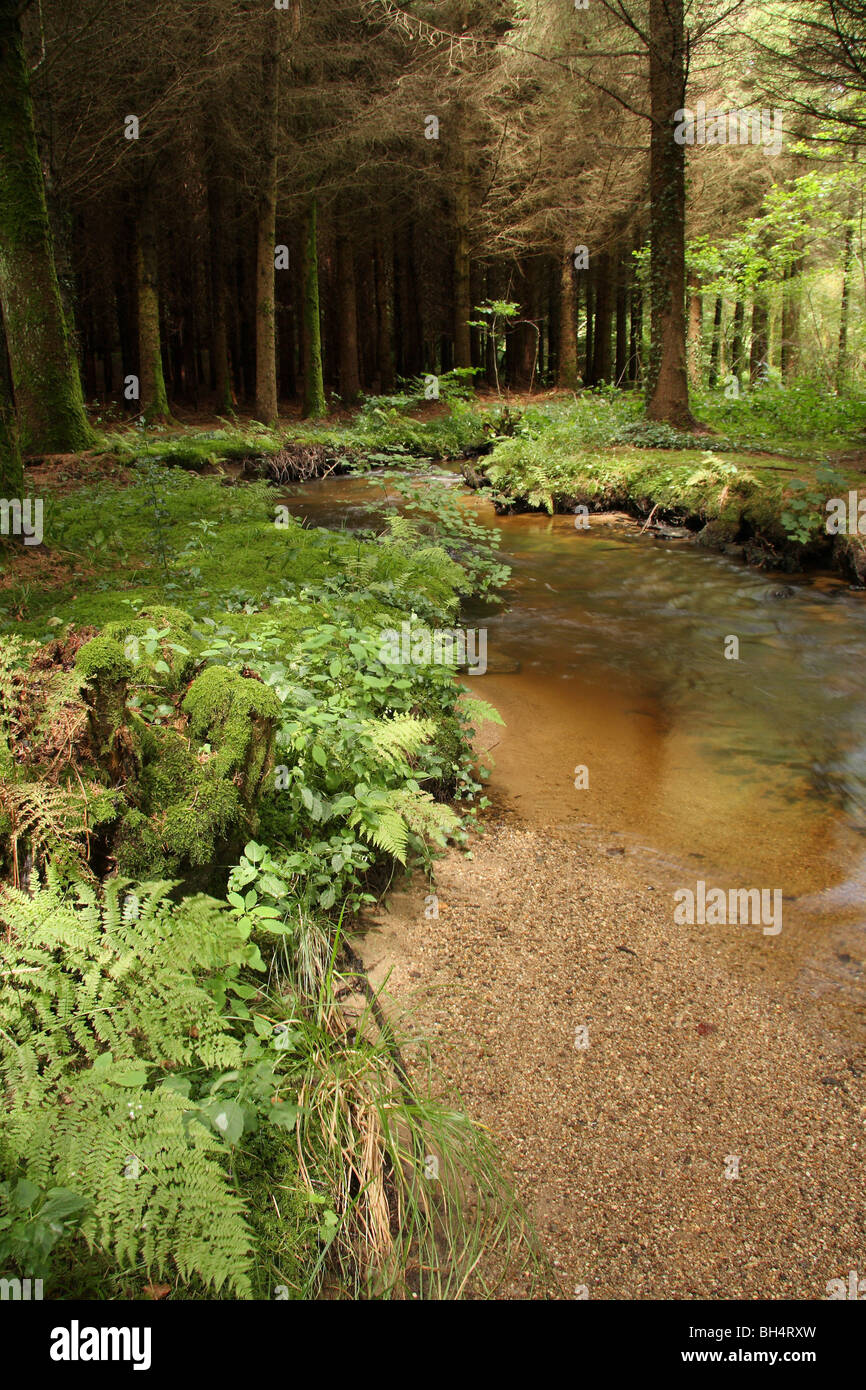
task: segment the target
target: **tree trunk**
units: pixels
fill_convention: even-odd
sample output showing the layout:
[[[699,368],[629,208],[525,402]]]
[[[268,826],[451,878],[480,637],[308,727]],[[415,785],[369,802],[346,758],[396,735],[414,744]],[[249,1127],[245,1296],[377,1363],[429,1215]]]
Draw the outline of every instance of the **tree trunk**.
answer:
[[[256,367],[255,412],[258,419],[267,424],[275,422],[278,415],[276,357],[275,295],[274,290],[275,260],[279,80],[279,14],[274,9],[264,16],[265,34],[262,64],[260,181],[257,220],[256,291]]]
[[[780,358],[780,366],[783,382],[788,383],[796,377],[799,367],[800,277],[802,262],[799,257],[786,268],[783,281]]]
[[[715,299],[708,380],[708,385],[711,389],[716,387],[718,383],[723,303],[722,296],[718,294]]]
[[[606,252],[600,252],[596,258],[595,267],[596,292],[595,297],[595,324],[593,336],[593,384],[610,383],[612,372],[611,335],[612,313],[610,277],[610,255]]]
[[[488,386],[492,388],[498,388],[498,345],[494,334],[488,329],[485,336],[485,379]],[[501,297],[502,290],[501,279],[498,266],[489,266],[486,272],[486,299],[493,301]]]
[[[338,339],[339,349],[339,391],[344,406],[354,404],[361,395],[358,348],[357,302],[353,244],[349,235],[339,234],[337,242],[337,264],[339,311]]]
[[[596,275],[595,268],[595,258],[591,258],[589,267],[582,272],[585,285],[585,348],[583,380],[585,386],[591,386],[595,384],[595,379],[593,371],[594,357],[594,344],[593,337],[595,286]]]
[[[318,276],[317,211],[316,199],[311,198],[307,206],[304,222],[303,301],[303,325],[304,389],[303,412],[304,418],[322,418],[327,412],[323,381]]]
[[[614,381],[618,387],[625,387],[627,379],[628,336],[627,323],[627,289],[628,261],[621,246],[617,253],[615,337],[615,350]]]
[[[147,187],[144,191],[138,217],[137,236],[138,331],[140,390],[139,408],[147,421],[169,421],[170,415],[163,371],[160,331],[158,257],[157,253],[156,224],[152,187]]]
[[[294,400],[297,389],[297,333],[298,285],[292,275],[283,273],[277,281],[276,308],[277,343],[278,347],[278,398]],[[300,256],[296,254],[299,249],[293,244],[290,249],[294,264],[300,264]]]
[[[377,373],[381,390],[385,395],[394,392],[395,382],[393,342],[393,298],[391,240],[386,224],[377,233],[375,245],[375,274],[377,339],[376,337]]]
[[[576,307],[572,238],[568,237],[565,244],[565,251],[560,260],[560,286],[557,385],[560,389],[575,391],[578,387],[579,381],[577,346]]]
[[[642,286],[637,274],[637,263],[632,257],[631,268],[629,366],[628,375],[630,384],[637,384],[641,380],[642,372],[643,324],[643,297]],[[635,237],[634,250],[639,250],[641,246],[641,237],[639,233]]]
[[[6,500],[23,499],[24,487],[24,478],[13,399],[12,383],[9,368],[5,332],[0,312],[0,497]],[[7,538],[0,535],[0,544]]]
[[[458,163],[455,193],[454,307],[454,366],[458,368],[471,368],[471,336],[469,324],[472,317],[469,227],[470,201],[470,180],[468,154],[465,140],[463,111],[457,115]]]
[[[754,293],[752,315],[752,330],[750,350],[749,371],[750,384],[755,385],[766,379],[769,368],[769,321],[768,306],[765,287],[757,285]]]
[[[19,20],[20,0],[0,0],[0,241],[0,287],[22,449],[33,452],[72,452],[89,447],[94,441],[85,413],[81,383],[68,325],[63,312],[47,212],[44,182],[34,130],[29,78]]]
[[[685,148],[674,140],[675,113],[685,105],[685,59],[683,0],[649,0],[651,137],[650,149],[651,347],[647,407],[647,417],[681,428],[691,428],[695,423],[689,408],[685,332]]]
[[[688,321],[687,344],[688,379],[691,387],[697,387],[701,384],[703,355],[703,303],[700,291],[700,283],[696,273],[690,272],[688,279]]]
[[[400,352],[400,369],[403,376],[415,377],[422,373],[424,366],[424,337],[418,291],[418,277],[415,260],[415,225],[409,222],[402,237],[398,238],[395,262],[396,298],[399,314],[399,328],[398,341]]]
[[[733,332],[731,352],[731,371],[739,382],[742,376],[744,355],[743,350],[744,306],[743,300],[736,300],[733,321]]]
[[[211,311],[210,357],[217,412],[230,412],[233,405],[229,366],[225,232],[225,198],[220,176],[218,155],[211,140],[206,133],[206,171],[210,254],[209,258]]]
[[[850,221],[846,224],[843,245],[842,270],[842,281],[836,374],[836,390],[840,395],[844,392],[848,374],[848,335],[850,300],[850,284],[853,261],[853,227]],[[849,205],[853,213],[853,194]]]

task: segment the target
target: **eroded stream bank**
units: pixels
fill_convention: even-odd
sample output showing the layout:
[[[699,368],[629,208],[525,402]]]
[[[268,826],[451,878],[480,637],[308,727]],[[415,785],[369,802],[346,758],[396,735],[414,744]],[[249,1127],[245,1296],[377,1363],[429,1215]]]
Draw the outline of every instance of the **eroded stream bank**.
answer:
[[[452,852],[438,869],[439,917],[425,915],[424,884],[394,894],[364,943],[365,959],[431,1036],[435,1057],[475,1115],[500,1136],[568,1296],[585,1285],[590,1297],[826,1297],[826,1282],[866,1263],[862,1172],[863,872],[866,689],[861,676],[866,624],[862,600],[830,580],[793,583],[744,571],[728,560],[639,536],[636,528],[600,524],[583,534],[566,518],[485,516],[484,501],[473,501],[480,518],[499,525],[514,571],[504,608],[467,613],[466,622],[487,627],[490,673],[471,682],[503,713],[508,726],[482,732],[498,760],[491,787],[500,811],[470,860]],[[780,888],[785,922],[777,937],[746,926],[674,925],[672,892],[699,879],[724,886]],[[293,504],[315,524],[359,524],[369,511],[366,485],[351,479],[307,486]],[[740,661],[724,658],[729,636],[739,638]],[[589,787],[574,787],[578,765],[588,769]]]

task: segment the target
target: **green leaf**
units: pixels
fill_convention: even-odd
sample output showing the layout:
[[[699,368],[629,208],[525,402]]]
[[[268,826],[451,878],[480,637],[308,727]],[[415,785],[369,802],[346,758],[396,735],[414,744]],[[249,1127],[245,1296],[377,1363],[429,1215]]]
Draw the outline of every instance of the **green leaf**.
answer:
[[[39,1195],[40,1188],[31,1181],[25,1178],[20,1178],[14,1188],[12,1199],[12,1206],[19,1210],[26,1210],[32,1207]]]
[[[282,898],[286,896],[288,892],[287,885],[270,873],[262,875],[258,882],[258,886],[261,891],[276,898]]]
[[[299,1112],[299,1106],[288,1102],[278,1102],[270,1107],[267,1113],[271,1122],[289,1130],[294,1130]]]
[[[215,1130],[230,1144],[236,1144],[244,1132],[244,1114],[240,1105],[232,1101],[223,1101],[219,1105],[210,1107],[210,1117]]]
[[[50,1223],[61,1223],[66,1221],[71,1217],[80,1213],[90,1205],[88,1199],[69,1189],[61,1188],[51,1188],[48,1193],[46,1200],[39,1213],[40,1218],[46,1220]]]
[[[147,1082],[147,1075],[146,1071],[140,1070],[133,1070],[110,1075],[109,1079],[115,1084],[124,1087],[134,1088],[144,1086]]]

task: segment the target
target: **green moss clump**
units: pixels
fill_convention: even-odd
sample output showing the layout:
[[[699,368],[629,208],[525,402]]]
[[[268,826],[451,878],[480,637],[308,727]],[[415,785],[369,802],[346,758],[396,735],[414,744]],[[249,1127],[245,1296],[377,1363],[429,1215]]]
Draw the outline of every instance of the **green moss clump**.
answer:
[[[197,867],[210,863],[214,860],[216,846],[227,841],[242,821],[242,809],[237,787],[230,783],[209,776],[203,783],[201,800],[207,798],[203,806],[197,802],[171,806],[163,818],[161,834],[163,844],[170,861],[181,862]]]
[[[225,668],[214,666],[205,671],[194,681],[183,702],[182,709],[189,717],[191,735],[213,745],[217,751],[215,766],[221,776],[239,780],[245,802],[250,805],[258,793],[272,757],[276,725],[280,712],[280,703],[274,690],[253,679],[243,677]]]
[[[170,867],[155,823],[139,809],[133,808],[127,812],[120,825],[116,853],[118,870],[122,875],[138,880],[144,880],[170,874]]]
[[[136,786],[128,791],[135,804],[122,823],[116,853],[120,871],[133,877],[174,874],[213,863],[234,834],[254,829],[254,804],[272,756],[279,701],[271,688],[221,667],[211,667],[194,681],[182,705],[193,738],[209,744],[212,751],[199,754],[176,729],[148,730],[142,739],[143,767]]]
[[[135,661],[143,664],[148,673],[148,683],[159,685],[168,691],[177,691],[193,677],[196,661],[196,649],[202,644],[195,634],[195,623],[191,616],[182,610],[171,606],[154,604],[142,609],[136,618],[109,622],[104,629],[104,635],[123,645],[125,653],[135,653]],[[155,653],[150,657],[141,645],[149,632],[165,633],[158,641]],[[162,661],[168,668],[168,673],[156,669],[156,661]]]
[[[100,635],[85,643],[80,649],[76,658],[76,669],[87,683],[102,686],[117,685],[128,682],[133,673],[133,666],[126,656],[121,645],[109,636]]]
[[[84,696],[88,709],[88,727],[92,751],[101,773],[116,785],[122,785],[140,764],[140,754],[134,739],[125,726],[127,718],[126,704],[128,684],[133,668],[118,642],[104,636],[97,636],[80,647],[74,668],[85,684]]]
[[[173,876],[188,868],[210,864],[218,855],[218,847],[225,844],[234,832],[249,826],[249,816],[234,782],[220,775],[215,758],[202,762],[190,749],[185,739],[170,728],[157,735],[150,730],[146,741],[144,765],[137,785],[128,791],[138,802],[125,816],[115,851],[121,873],[136,877]]]

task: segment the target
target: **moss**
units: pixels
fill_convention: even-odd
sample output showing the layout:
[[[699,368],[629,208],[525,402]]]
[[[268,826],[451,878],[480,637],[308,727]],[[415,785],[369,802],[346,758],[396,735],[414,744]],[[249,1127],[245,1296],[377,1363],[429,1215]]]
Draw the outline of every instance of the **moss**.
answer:
[[[109,824],[115,819],[118,813],[119,792],[114,789],[106,789],[95,793],[90,792],[86,793],[87,821],[90,828],[102,825]]]
[[[161,830],[162,842],[173,863],[186,863],[194,867],[212,863],[216,846],[227,841],[242,819],[242,810],[238,789],[231,783],[209,777],[204,779],[203,790],[207,791],[200,801],[171,806],[163,818]]]
[[[119,872],[132,879],[143,880],[170,875],[171,869],[155,824],[140,810],[133,808],[127,812],[120,825],[115,853]]]
[[[153,604],[142,609],[136,618],[110,622],[105,627],[103,635],[123,644],[125,652],[134,651],[148,674],[148,684],[156,684],[169,691],[176,691],[190,680],[195,670],[197,650],[202,642],[194,636],[195,626],[193,618],[181,609],[165,605]],[[141,640],[152,630],[166,633],[160,640],[157,651],[151,656],[141,647]],[[156,670],[157,661],[162,661],[170,669],[168,674]]]
[[[105,636],[99,636],[82,645],[77,655],[75,669],[85,683],[85,699],[88,709],[88,725],[91,747],[101,774],[115,785],[123,785],[130,775],[134,775],[140,762],[140,752],[126,725],[126,703],[128,683],[133,668],[118,643]]]
[[[140,780],[140,792],[141,804],[153,812],[161,812],[173,802],[181,801],[195,790],[196,771],[199,766],[182,736],[173,730],[165,730],[159,738],[151,732]]]
[[[189,716],[191,733],[197,738],[212,744],[218,750],[215,765],[221,776],[240,778],[245,800],[250,803],[257,794],[271,759],[280,704],[274,691],[256,680],[245,678],[225,668],[213,666],[194,681],[183,702],[182,709]]]
[[[68,452],[91,447],[94,439],[85,414],[80,376],[69,329],[64,316],[53,253],[41,163],[35,135],[28,66],[21,29],[19,5],[0,5],[0,146],[4,152],[0,165],[0,285],[6,341],[15,382],[15,397],[23,451]]]
[[[124,818],[115,854],[122,873],[138,876],[176,875],[188,868],[213,863],[232,834],[251,823],[235,783],[221,776],[213,761],[201,763],[183,737],[174,730],[165,730],[158,736],[150,735],[146,760],[137,786],[129,790],[139,803]]]
[[[129,681],[133,673],[133,667],[120,644],[109,636],[101,635],[86,643],[80,648],[76,660],[76,669],[88,683],[110,686]]]

